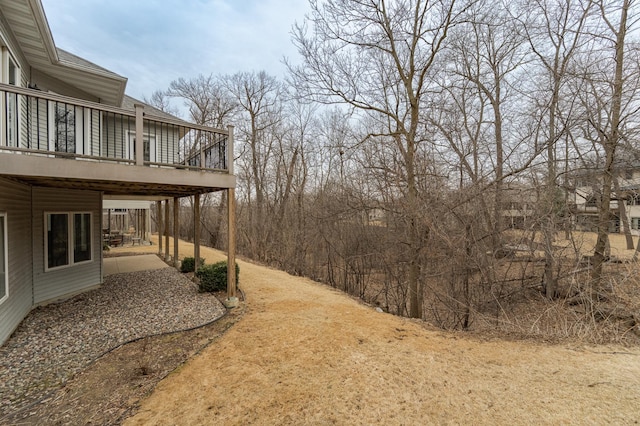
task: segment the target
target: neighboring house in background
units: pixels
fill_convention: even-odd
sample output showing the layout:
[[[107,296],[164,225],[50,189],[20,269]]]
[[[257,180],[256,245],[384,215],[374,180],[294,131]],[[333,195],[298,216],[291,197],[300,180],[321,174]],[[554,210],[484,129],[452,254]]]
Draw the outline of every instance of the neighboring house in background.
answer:
[[[624,231],[621,221],[620,206],[624,207],[626,211],[631,233],[635,235],[640,235],[640,164],[632,164],[621,168],[618,179],[619,193],[612,188],[610,204],[611,217],[609,227],[609,233],[619,233]],[[601,189],[601,183],[597,173],[589,171],[579,174],[575,179],[575,188],[573,192],[574,203],[575,230],[596,232],[597,228],[599,196]]]
[[[502,215],[504,219],[504,225],[510,228],[517,229],[528,229],[534,225],[536,208],[538,201],[538,193],[534,186],[521,185],[512,183],[504,189],[502,206]]]
[[[633,181],[626,181],[624,186],[621,185],[621,195],[624,200],[626,211],[630,226],[631,234],[636,236],[640,235],[640,165],[638,169],[633,171]]]
[[[124,95],[127,79],[55,47],[40,0],[0,0],[0,344],[5,341],[21,321],[34,306],[67,297],[100,285],[102,281],[102,217],[104,200],[119,199],[166,200],[228,189],[231,205],[236,180],[233,174],[233,137],[231,129],[221,130],[187,123]],[[232,208],[227,219],[232,221]]]

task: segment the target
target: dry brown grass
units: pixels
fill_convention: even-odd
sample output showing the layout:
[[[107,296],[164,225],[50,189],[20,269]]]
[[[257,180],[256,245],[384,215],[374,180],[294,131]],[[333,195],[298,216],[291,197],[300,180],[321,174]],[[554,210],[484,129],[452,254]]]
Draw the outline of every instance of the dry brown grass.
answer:
[[[447,333],[430,329],[422,323],[377,312],[345,295],[309,280],[245,262],[240,262],[240,283],[247,295],[247,309],[243,318],[220,339],[162,382],[142,405],[137,415],[127,420],[126,425],[167,424],[199,425],[204,424],[515,424],[633,424],[640,421],[640,350],[619,347],[566,347],[521,341],[483,340],[458,333]],[[211,263],[223,256],[218,252],[203,247],[203,256]],[[189,256],[189,245],[183,244],[181,251]]]
[[[572,231],[570,238],[565,238],[564,232],[557,232],[554,246],[559,250],[559,254],[570,256],[577,252],[580,256],[592,256],[597,238],[597,233],[591,232]],[[613,258],[621,260],[629,260],[633,258],[636,249],[627,249],[625,236],[622,234],[609,234],[610,253]],[[524,237],[531,238],[530,233],[518,230],[511,230],[506,233],[516,240]],[[539,232],[534,235],[534,241],[538,243],[543,243],[543,235]],[[544,252],[538,250],[534,253],[540,257],[544,257]],[[639,237],[633,236],[634,246],[637,247]]]

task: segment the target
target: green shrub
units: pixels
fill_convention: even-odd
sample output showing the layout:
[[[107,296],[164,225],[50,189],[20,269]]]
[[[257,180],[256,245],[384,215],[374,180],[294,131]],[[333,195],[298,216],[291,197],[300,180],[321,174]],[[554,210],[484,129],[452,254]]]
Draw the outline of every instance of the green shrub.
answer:
[[[182,260],[181,267],[181,272],[187,273],[188,272],[194,272],[195,268],[195,258],[193,257],[186,257]],[[200,267],[204,266],[205,259],[201,258],[200,258]]]
[[[211,265],[206,265],[201,268],[199,268],[195,275],[200,279],[199,287],[200,292],[206,292],[225,291],[227,288],[227,261],[222,261]],[[236,272],[236,284],[238,283],[239,275],[239,267],[237,262],[235,266]]]

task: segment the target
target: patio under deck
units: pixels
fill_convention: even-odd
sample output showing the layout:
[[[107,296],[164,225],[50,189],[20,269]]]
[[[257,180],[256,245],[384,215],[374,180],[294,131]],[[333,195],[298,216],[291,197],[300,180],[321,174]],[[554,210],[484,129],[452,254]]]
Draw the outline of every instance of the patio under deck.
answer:
[[[194,196],[195,256],[199,260],[200,194],[226,190],[228,230],[228,260],[230,265],[235,264],[235,191],[236,179],[233,168],[233,125],[223,130],[186,122],[126,96],[123,108],[0,83],[0,176],[33,186],[97,191],[103,193],[103,198],[124,198],[156,201],[159,226],[167,236],[165,260],[170,260],[168,248],[169,204],[173,204],[173,236],[178,236],[180,198]],[[234,268],[230,267],[228,278],[230,307],[237,301]],[[177,237],[174,244],[173,261],[177,267]]]

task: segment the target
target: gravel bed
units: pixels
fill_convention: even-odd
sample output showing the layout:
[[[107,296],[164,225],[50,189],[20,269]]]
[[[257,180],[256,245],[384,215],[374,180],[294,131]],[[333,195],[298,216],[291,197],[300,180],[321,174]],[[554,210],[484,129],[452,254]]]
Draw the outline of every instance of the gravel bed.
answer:
[[[146,336],[188,329],[204,325],[222,316],[226,310],[214,295],[206,293],[199,293],[195,284],[172,267],[157,270],[118,274],[105,277],[103,285],[98,289],[78,295],[65,301],[36,308],[23,321],[11,337],[0,349],[0,417],[20,409],[42,398],[65,383],[77,373],[106,352],[124,343]]]

